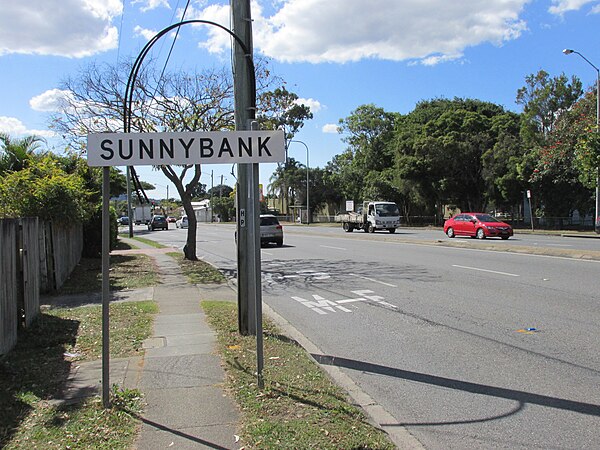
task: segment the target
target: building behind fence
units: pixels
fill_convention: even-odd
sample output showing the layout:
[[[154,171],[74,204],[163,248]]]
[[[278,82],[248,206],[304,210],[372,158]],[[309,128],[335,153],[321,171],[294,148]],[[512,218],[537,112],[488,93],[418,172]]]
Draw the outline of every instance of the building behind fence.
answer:
[[[41,221],[37,218],[23,218],[19,219],[0,219],[0,355],[6,354],[15,346],[19,327],[29,327],[40,311],[40,292],[53,292],[62,286],[80,260],[83,248],[83,233],[81,224],[71,225],[62,225]]]

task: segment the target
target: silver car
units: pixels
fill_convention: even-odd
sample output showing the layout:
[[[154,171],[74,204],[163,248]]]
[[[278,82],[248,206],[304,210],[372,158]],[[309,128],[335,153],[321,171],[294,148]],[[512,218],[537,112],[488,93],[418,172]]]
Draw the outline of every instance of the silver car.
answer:
[[[189,225],[187,216],[183,216],[178,220],[176,222],[176,227],[179,228],[188,228]]]
[[[261,246],[270,243],[275,243],[279,247],[283,246],[283,228],[280,224],[276,216],[268,214],[260,215],[260,230]]]

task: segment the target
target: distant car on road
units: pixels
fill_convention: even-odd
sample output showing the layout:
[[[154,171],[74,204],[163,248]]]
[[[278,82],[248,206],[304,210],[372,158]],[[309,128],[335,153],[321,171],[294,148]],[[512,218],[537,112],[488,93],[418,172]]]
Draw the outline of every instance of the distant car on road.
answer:
[[[120,225],[129,225],[129,218],[130,217],[124,216],[117,218],[117,223]]]
[[[148,230],[155,231],[153,230],[160,229],[167,230],[168,228],[168,223],[165,216],[161,215],[154,215],[151,219],[148,225]]]
[[[177,219],[176,218],[172,216],[168,216],[167,219],[168,222],[171,223],[176,223]]]
[[[510,225],[497,219],[490,215],[485,213],[460,213],[445,221],[444,226],[444,231],[449,238],[453,238],[456,236],[469,236],[473,238],[484,239],[488,237],[499,237],[503,239],[507,239],[513,235],[513,230]]]
[[[281,247],[283,244],[283,228],[280,224],[276,216],[272,215],[260,215],[260,232],[261,246],[272,242]]]
[[[275,243],[279,247],[283,246],[283,228],[276,216],[268,214],[260,215],[260,244],[263,246],[269,243]],[[235,241],[237,244],[237,230],[234,235],[235,237]]]
[[[178,220],[176,222],[176,227],[179,228],[188,228],[189,226],[188,218],[187,216],[183,216]]]

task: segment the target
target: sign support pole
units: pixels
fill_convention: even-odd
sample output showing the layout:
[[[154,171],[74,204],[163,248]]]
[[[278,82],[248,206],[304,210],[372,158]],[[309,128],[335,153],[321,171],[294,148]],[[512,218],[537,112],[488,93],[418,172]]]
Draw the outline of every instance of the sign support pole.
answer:
[[[110,408],[110,397],[109,362],[110,358],[109,339],[109,308],[110,294],[109,290],[110,242],[110,218],[109,211],[110,189],[110,167],[103,167],[102,202],[102,399],[104,408]]]
[[[238,187],[237,191],[238,211],[237,235],[238,239],[238,321],[240,335],[256,335],[256,305],[260,291],[260,247],[256,247],[254,238],[259,227],[259,217],[256,211],[255,199],[257,191],[258,177],[258,164],[238,164]],[[234,82],[235,121],[236,130],[248,130],[252,121],[255,117],[255,80],[250,77],[252,52],[252,35],[250,5],[250,0],[230,0],[232,14],[233,32],[239,38],[246,48],[247,53],[236,40],[234,44],[233,78]]]

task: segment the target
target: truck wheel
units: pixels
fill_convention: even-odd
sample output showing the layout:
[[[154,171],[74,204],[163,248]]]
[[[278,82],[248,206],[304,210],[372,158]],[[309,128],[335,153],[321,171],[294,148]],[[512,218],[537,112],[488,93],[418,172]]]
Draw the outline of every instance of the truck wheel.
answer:
[[[396,230],[395,228],[391,228],[387,230],[389,231],[389,233],[393,234],[397,231]]]
[[[370,222],[368,225],[368,231],[369,233],[373,233],[375,232],[375,228]]]
[[[343,228],[345,232],[352,232],[353,230],[353,229],[352,225],[346,222],[343,223]]]

